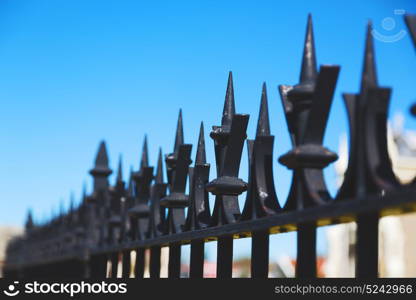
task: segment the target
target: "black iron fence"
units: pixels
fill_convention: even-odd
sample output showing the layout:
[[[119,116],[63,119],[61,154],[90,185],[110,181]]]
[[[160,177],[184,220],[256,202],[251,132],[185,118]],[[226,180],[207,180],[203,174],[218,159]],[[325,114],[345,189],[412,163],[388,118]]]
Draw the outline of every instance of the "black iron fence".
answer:
[[[144,276],[146,250],[150,252],[149,269],[151,278],[160,278],[162,247],[169,247],[168,278],[180,277],[181,245],[190,244],[190,278],[203,278],[204,256],[204,243],[217,240],[217,278],[232,277],[233,239],[252,237],[251,276],[257,278],[267,277],[269,264],[269,234],[297,231],[297,252],[296,277],[315,277],[317,272],[316,261],[316,227],[353,221],[357,222],[356,257],[356,277],[367,278],[378,277],[378,223],[381,216],[416,211],[416,189],[414,184],[401,185],[394,175],[387,148],[387,113],[391,89],[379,86],[377,81],[371,24],[368,25],[361,88],[358,94],[344,94],[350,128],[350,150],[348,166],[342,186],[334,198],[328,193],[322,170],[336,160],[337,154],[322,146],[324,133],[340,67],[332,65],[322,65],[317,69],[311,18],[309,18],[304,49],[300,82],[295,86],[283,85],[279,88],[293,149],[279,158],[280,163],[293,170],[293,179],[286,204],[281,208],[276,196],[272,170],[274,137],[270,131],[266,86],[263,85],[256,136],[247,140],[249,160],[249,177],[247,183],[238,177],[239,168],[250,115],[235,113],[232,73],[229,76],[221,125],[212,127],[210,137],[214,139],[217,177],[209,180],[210,165],[206,161],[203,123],[201,127],[194,164],[190,158],[192,145],[184,142],[181,111],[179,116],[173,152],[165,156],[167,183],[163,180],[163,157],[160,150],[156,170],[149,165],[146,139],[144,143],[140,169],[136,172],[131,172],[127,188],[122,177],[122,167],[120,162],[115,184],[111,187],[107,178],[113,171],[109,168],[105,142],[100,145],[94,167],[90,172],[94,180],[93,194],[84,196],[79,206],[43,225],[35,224],[29,214],[24,236],[13,240],[8,244],[5,277],[104,278],[109,271],[111,277],[117,277],[117,266],[121,260],[123,278],[128,278],[133,265],[136,279]],[[405,16],[409,31],[416,44],[416,16]],[[211,215],[207,193],[215,194],[215,204]],[[244,207],[240,210],[238,198],[245,191],[246,195]],[[131,250],[136,252],[135,262],[131,261]],[[189,177],[189,190],[187,195],[186,184]]]

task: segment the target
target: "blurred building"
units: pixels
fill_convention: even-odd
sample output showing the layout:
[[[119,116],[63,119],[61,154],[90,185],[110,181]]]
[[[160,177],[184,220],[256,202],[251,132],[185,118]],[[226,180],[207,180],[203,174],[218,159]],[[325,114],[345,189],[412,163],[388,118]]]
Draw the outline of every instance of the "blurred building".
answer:
[[[405,215],[384,217],[380,219],[379,228],[379,277],[416,277],[416,235],[412,233],[416,227],[416,213],[411,213]],[[327,230],[328,246],[328,255],[325,267],[325,272],[327,277],[354,277],[355,273],[355,237],[356,223],[349,223],[334,226],[330,226]],[[405,184],[411,182],[416,175],[416,131],[404,130],[403,126],[404,118],[402,115],[395,115],[392,126],[388,125],[388,148],[394,172],[401,183]],[[343,136],[340,141],[339,158],[335,165],[335,169],[337,174],[337,184],[341,185],[348,161],[348,148],[347,137]]]
[[[287,262],[286,260],[281,262],[271,262],[269,265],[269,271],[268,278],[280,278],[293,277],[296,263],[294,259],[287,257]],[[249,278],[251,273],[251,259],[248,257],[244,257],[233,261],[232,270],[232,278]],[[216,261],[211,261],[205,260],[204,263],[203,278],[216,278]],[[188,263],[181,263],[181,277],[185,278],[189,277],[189,273],[190,267]]]
[[[2,272],[4,264],[5,256],[5,252],[8,241],[13,237],[19,235],[23,233],[23,229],[19,227],[5,226],[0,226],[0,277],[3,277],[3,272]]]

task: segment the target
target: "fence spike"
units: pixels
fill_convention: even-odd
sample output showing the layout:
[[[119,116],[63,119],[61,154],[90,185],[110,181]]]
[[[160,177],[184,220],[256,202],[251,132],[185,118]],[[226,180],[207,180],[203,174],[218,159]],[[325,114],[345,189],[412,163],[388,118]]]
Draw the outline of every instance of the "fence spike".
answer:
[[[365,200],[370,195],[381,195],[400,185],[394,175],[387,147],[387,118],[391,89],[378,87],[371,23],[370,21],[367,28],[361,84],[359,94],[343,94],[349,118],[350,132],[350,144],[348,165],[343,181],[335,200],[344,201],[355,199],[359,201]],[[357,214],[356,249],[356,278],[374,278],[378,276],[378,224],[379,216],[378,212]]]
[[[125,200],[122,207],[121,214],[121,223],[122,223],[121,227],[120,240],[126,243],[132,240],[132,233],[131,229],[129,225],[130,224],[129,211],[134,205],[135,199],[135,183],[133,177],[134,171],[133,173],[133,168],[134,167],[130,166],[128,183],[126,191]]]
[[[27,213],[26,221],[25,226],[26,231],[29,230],[33,229],[34,227],[33,214],[32,209],[29,209]]]
[[[203,122],[201,122],[200,127],[200,129],[198,141],[196,158],[195,163],[198,164],[206,164],[206,155],[205,146],[204,131],[204,127]]]
[[[373,88],[378,86],[377,74],[375,62],[374,43],[372,31],[372,24],[370,20],[367,25],[364,60],[363,67],[361,85],[361,93],[363,93],[369,89],[369,88]]]
[[[367,27],[361,83],[359,94],[343,94],[349,118],[351,147],[350,148],[348,167],[345,173],[344,180],[338,192],[337,199],[340,200],[365,197],[365,195],[381,193],[386,190],[390,190],[398,186],[398,182],[393,172],[387,148],[387,118],[391,89],[387,88],[383,88],[378,85],[375,63],[375,55],[373,42],[371,21]]]
[[[75,196],[73,191],[70,192],[69,205],[69,210],[68,212],[70,213],[74,211],[75,209]]]
[[[230,70],[228,78],[226,94],[225,99],[223,112],[222,119],[222,125],[226,126],[231,124],[231,121],[235,113],[235,104],[234,95],[233,80],[233,76],[231,71]]]
[[[184,139],[183,124],[182,113],[182,109],[180,109],[177,123],[176,135],[175,137],[174,152],[177,152],[178,147],[183,144],[184,144]]]
[[[159,150],[157,168],[155,179],[150,191],[150,214],[149,227],[147,235],[150,238],[154,238],[161,235],[165,232],[165,208],[160,206],[160,200],[167,195],[166,194],[167,184],[163,182],[163,169],[162,150],[160,147]]]
[[[168,212],[165,229],[167,234],[172,233],[177,233],[183,230],[183,225],[185,221],[184,208],[189,205],[188,195],[185,194],[186,183],[188,175],[188,170],[189,166],[192,162],[190,156],[192,148],[192,144],[185,144],[183,139],[182,116],[182,111],[180,111],[177,132],[176,137],[179,133],[180,139],[176,138],[174,152],[167,155],[165,159],[168,179],[169,194],[161,200],[160,205],[168,209]],[[180,140],[180,144],[176,142]]]
[[[145,135],[143,145],[142,151],[142,155],[140,163],[140,168],[142,169],[149,166],[148,151],[147,139],[147,135]]]
[[[155,179],[150,191],[150,209],[149,226],[147,234],[147,238],[155,238],[164,234],[165,230],[165,208],[160,206],[160,199],[166,196],[166,191],[167,185],[163,181],[163,171],[162,150],[160,147],[159,150],[157,168]],[[161,254],[161,246],[157,245],[150,248],[149,272],[151,278],[160,278]]]
[[[195,164],[193,168],[189,168],[189,187],[190,193],[189,199],[190,205],[188,209],[187,217],[185,225],[185,230],[188,231],[205,228],[209,226],[210,220],[210,214],[208,193],[205,188],[205,187],[208,182],[210,165],[206,163],[204,132],[203,122],[201,122]],[[204,240],[201,239],[191,241],[190,250],[190,265],[189,278],[203,278],[204,256]]]
[[[272,167],[273,159],[272,160],[273,152],[274,136],[270,136],[270,127],[269,123],[266,84],[264,82],[262,89],[261,101],[257,126],[257,132],[255,140],[247,140],[247,145],[249,161],[249,180],[245,203],[241,219],[244,220],[250,220],[275,214],[281,209],[275,192]]]
[[[148,165],[148,159],[147,138],[146,136],[144,140],[143,147],[142,158],[139,171],[133,173],[133,178],[135,182],[136,191],[135,198],[135,205],[129,211],[132,233],[131,231],[133,240],[137,239],[141,240],[146,238],[146,232],[148,229],[148,220],[150,211],[149,208],[148,203],[150,196],[150,185],[153,178],[153,167]]]
[[[95,196],[98,196],[97,192],[105,190],[108,188],[108,182],[107,177],[113,172],[109,167],[109,161],[105,141],[101,141],[98,152],[96,157],[95,164],[94,168],[90,170],[90,174],[94,177],[94,190]]]
[[[185,215],[184,208],[189,205],[188,195],[185,194],[185,190],[189,165],[193,162],[190,158],[192,148],[192,144],[184,144],[182,124],[182,111],[180,111],[179,116],[180,122],[178,122],[178,129],[180,128],[181,135],[180,144],[176,143],[177,139],[176,138],[174,152],[167,155],[165,159],[168,178],[169,195],[163,198],[159,204],[168,209],[168,215],[166,221],[166,233],[177,233],[183,230],[183,225],[185,222]]]
[[[122,156],[120,153],[119,157],[118,168],[117,172],[116,183],[119,182],[123,181],[123,176],[122,172],[123,174],[122,161]]]
[[[93,245],[99,245],[106,243],[107,239],[106,232],[107,234],[106,228],[101,223],[107,222],[107,215],[110,204],[109,186],[108,177],[113,171],[109,168],[109,161],[105,141],[101,141],[96,158],[94,168],[89,172],[93,176],[94,186],[93,193],[87,198],[88,206],[88,222],[87,226],[89,231],[91,232],[90,237],[90,243]]]
[[[259,115],[257,127],[256,136],[269,136],[270,134],[270,126],[268,108],[267,92],[266,88],[266,84],[264,81],[262,89],[261,102]]]
[[[332,199],[326,187],[323,174],[323,169],[337,159],[337,155],[322,146],[322,142],[339,72],[339,66],[320,66],[319,74],[315,75],[316,61],[313,41],[312,22],[309,16],[301,74],[310,74],[301,76],[301,82],[294,86],[283,86],[279,87],[288,127],[291,135],[293,149],[279,158],[280,163],[293,170],[292,183],[287,201],[283,209],[287,211],[302,210],[308,207],[323,205],[327,203]],[[296,277],[306,277],[316,277],[316,223],[312,222],[298,223]],[[309,78],[308,82],[303,78]],[[309,68],[309,72],[304,71]],[[258,239],[262,239],[261,234]]]
[[[405,15],[405,21],[408,28],[414,44],[416,48],[416,15]]]
[[[96,158],[95,163],[95,167],[99,168],[100,167],[108,167],[108,156],[105,141],[102,141],[100,144],[98,152]]]
[[[176,138],[175,143],[174,152],[167,155],[165,159],[167,167],[169,194],[160,201],[160,205],[168,209],[168,212],[165,225],[165,234],[172,234],[182,232],[185,221],[185,215],[184,208],[189,205],[189,197],[185,193],[186,183],[188,175],[189,167],[192,161],[190,158],[192,144],[184,144],[182,122],[182,112],[180,112],[176,137],[180,136],[181,138]],[[170,278],[179,278],[180,274],[180,267],[181,247],[181,243],[173,243],[169,245],[169,253],[168,276]]]
[[[130,166],[129,176],[128,187],[127,192],[128,190],[127,196],[132,197],[136,196],[135,195],[135,190],[133,176],[134,171],[132,166]]]
[[[337,159],[337,155],[322,146],[323,137],[327,122],[328,115],[338,77],[339,70],[339,66],[321,66],[320,71],[313,81],[306,82],[301,82],[294,86],[279,86],[280,93],[285,112],[288,127],[292,137],[292,145],[293,149],[279,158],[279,162],[290,169],[294,170],[292,184],[287,202],[284,207],[285,210],[301,210],[306,207],[320,205],[325,203],[332,198],[327,190],[324,180],[322,169]],[[313,41],[312,37],[311,19],[309,18],[304,52],[312,48]]]
[[[122,225],[123,227],[122,211],[124,203],[122,201],[126,195],[125,184],[122,178],[122,157],[123,156],[119,155],[118,169],[117,174],[115,185],[110,188],[110,197],[109,218],[107,221],[108,230],[107,235],[107,241],[110,245],[119,244],[122,240]],[[113,253],[113,258],[115,255]]]
[[[215,152],[217,171],[217,178],[208,183],[205,187],[208,191],[216,196],[215,204],[211,221],[211,226],[216,226],[236,222],[240,215],[240,210],[238,202],[238,195],[244,192],[247,188],[247,183],[242,180],[238,177],[243,145],[246,138],[246,131],[249,119],[249,115],[243,114],[234,114],[234,99],[232,91],[232,78],[230,73],[227,89],[224,108],[228,108],[223,116],[222,122],[222,126],[213,126],[210,135],[215,144]]]
[[[81,201],[82,203],[86,201],[87,195],[87,188],[86,183],[84,180],[82,187],[82,192],[81,197],[82,201]]]
[[[210,215],[208,193],[205,188],[205,186],[208,182],[210,165],[206,163],[204,132],[203,122],[201,122],[195,164],[193,168],[189,168],[189,187],[190,191],[189,202],[190,202],[185,226],[186,230],[193,230],[207,227],[210,220]]]
[[[307,27],[305,40],[304,45],[304,49],[302,61],[302,66],[300,76],[300,83],[305,84],[309,83],[313,83],[316,79],[317,73],[317,68],[315,48],[314,39],[312,17],[309,13],[308,18]]]
[[[178,158],[179,149],[181,145],[184,145],[183,123],[182,114],[182,109],[180,109],[179,112],[175,137],[174,149],[172,153],[166,155],[166,164],[168,184],[171,185],[172,183],[172,176],[174,171],[172,166],[174,166],[175,162]]]
[[[155,178],[155,182],[159,184],[163,184],[163,165],[162,154],[162,150],[163,149],[159,148],[158,161],[157,166],[157,170]]]
[[[123,253],[123,278],[129,277],[131,263],[130,254],[132,248],[137,249],[135,277],[144,277],[145,249],[150,248],[150,277],[160,277],[161,246],[169,246],[169,277],[180,277],[181,243],[191,243],[190,277],[203,278],[205,240],[217,239],[217,278],[232,277],[233,238],[252,236],[251,277],[264,278],[268,276],[269,234],[297,228],[297,246],[296,277],[312,277],[316,275],[316,226],[330,220],[344,222],[352,215],[357,222],[356,255],[356,277],[376,277],[378,270],[378,222],[382,212],[390,213],[393,200],[402,213],[412,209],[414,183],[402,188],[394,174],[387,149],[387,118],[391,89],[380,87],[378,83],[371,21],[367,25],[362,73],[358,94],[343,94],[350,125],[350,149],[348,165],[343,182],[334,202],[327,190],[322,170],[337,158],[336,154],[323,147],[324,134],[340,67],[324,65],[317,69],[312,18],[309,14],[306,29],[299,83],[293,86],[280,86],[280,92],[293,149],[279,158],[279,162],[293,170],[293,178],[288,199],[283,209],[279,206],[274,188],[272,166],[274,137],[270,132],[266,83],[263,84],[259,116],[254,140],[247,140],[249,163],[249,184],[238,178],[241,157],[249,116],[236,113],[232,72],[229,73],[222,117],[220,126],[214,126],[209,136],[214,139],[217,177],[208,183],[210,166],[206,160],[203,122],[201,122],[195,165],[189,169],[192,145],[184,143],[182,110],[179,111],[173,153],[166,155],[167,184],[163,182],[162,153],[159,149],[156,175],[149,165],[147,135],[144,139],[139,171],[134,172],[131,168],[128,189],[123,181],[121,154],[114,185],[109,186],[108,177],[112,172],[105,142],[100,142],[91,173],[94,181],[92,192],[88,194],[84,183],[81,202],[76,206],[71,192],[69,209],[53,207],[51,217],[37,222],[33,221],[33,211],[29,210],[25,224],[26,234],[9,242],[7,246],[4,273],[6,277],[65,276],[105,277],[108,256],[112,262],[112,277],[116,277],[119,254]],[[416,15],[405,15],[405,21],[416,47]],[[208,191],[216,196],[212,218],[209,212]],[[239,209],[238,196],[247,189],[247,193],[243,213]],[[81,252],[88,260],[74,263],[74,257],[78,260]],[[189,177],[189,197],[185,194],[187,177]],[[222,227],[222,225],[243,221],[236,225]],[[186,220],[184,207],[189,206]],[[261,222],[254,219],[270,217]],[[416,104],[411,111],[416,115]],[[281,210],[291,211],[280,215]],[[359,201],[365,199],[365,205]]]

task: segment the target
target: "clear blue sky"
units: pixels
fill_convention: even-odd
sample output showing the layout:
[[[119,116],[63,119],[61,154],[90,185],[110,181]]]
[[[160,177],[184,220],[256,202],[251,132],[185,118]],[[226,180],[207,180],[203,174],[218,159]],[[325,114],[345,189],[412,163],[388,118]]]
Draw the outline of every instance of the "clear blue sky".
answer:
[[[107,142],[112,166],[116,165],[118,154],[123,153],[126,176],[129,164],[138,167],[143,137],[148,134],[151,163],[155,163],[158,146],[165,152],[172,150],[178,110],[183,107],[185,141],[196,144],[199,123],[202,119],[206,125],[207,157],[212,164],[211,179],[214,174],[213,142],[208,137],[209,128],[220,123],[228,70],[233,70],[237,112],[251,114],[248,135],[253,138],[258,111],[262,81],[266,81],[268,88],[271,129],[275,137],[275,181],[280,203],[286,200],[292,173],[276,162],[277,157],[291,149],[277,86],[281,84],[294,84],[298,82],[307,14],[312,12],[314,27],[318,64],[338,64],[342,66],[324,143],[333,150],[338,150],[339,135],[347,130],[346,115],[340,93],[356,92],[359,86],[366,22],[373,19],[374,28],[387,37],[406,29],[401,16],[394,15],[394,8],[416,13],[416,2],[412,1],[221,1],[59,1],[22,1],[2,0],[0,5],[0,194],[1,199],[0,224],[22,225],[28,208],[32,207],[37,221],[51,215],[51,208],[57,209],[61,200],[67,204],[72,190],[79,199],[83,181],[91,189],[91,180],[87,172],[92,165],[99,141],[104,138]],[[408,108],[416,99],[416,57],[409,35],[394,43],[375,42],[378,71],[380,84],[394,87],[390,113],[403,112],[406,117],[406,127],[415,128],[416,122],[409,117]],[[280,236],[272,245],[274,253],[295,253],[295,234]],[[397,23],[389,32],[382,27],[382,20],[391,16]],[[334,172],[331,166],[326,173],[331,192],[335,191]],[[240,176],[247,179],[247,161],[245,150]],[[325,243],[321,231],[318,246],[319,253],[325,252]],[[238,246],[237,255],[244,255],[248,247]]]

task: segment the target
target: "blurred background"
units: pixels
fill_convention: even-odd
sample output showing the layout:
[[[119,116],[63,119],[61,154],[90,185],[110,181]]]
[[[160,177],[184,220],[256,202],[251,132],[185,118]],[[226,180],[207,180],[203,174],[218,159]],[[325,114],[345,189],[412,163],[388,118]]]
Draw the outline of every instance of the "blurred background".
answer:
[[[196,145],[200,121],[204,122],[206,129],[207,159],[211,164],[211,178],[215,175],[213,143],[208,134],[211,126],[220,124],[228,71],[233,71],[237,112],[250,114],[248,137],[253,138],[257,119],[262,83],[266,82],[268,89],[271,130],[276,137],[274,164],[275,185],[280,204],[285,203],[291,180],[291,171],[277,163],[277,157],[291,148],[277,85],[282,84],[296,84],[298,80],[308,12],[312,13],[318,64],[340,64],[341,70],[324,142],[328,148],[339,153],[340,160],[326,169],[325,174],[330,191],[334,195],[342,179],[348,159],[348,125],[341,93],[357,93],[360,82],[366,25],[369,20],[373,21],[377,68],[380,85],[393,87],[389,116],[389,149],[396,174],[402,182],[408,182],[416,173],[416,120],[409,116],[409,108],[416,100],[416,62],[415,51],[403,20],[403,13],[416,13],[416,4],[413,0],[383,1],[350,1],[346,4],[322,0],[308,1],[132,1],[64,0],[22,1],[2,0],[0,4],[0,173],[0,265],[7,239],[22,232],[28,209],[32,210],[35,222],[41,223],[68,209],[70,200],[80,202],[83,186],[91,191],[91,179],[87,172],[92,166],[98,143],[103,139],[107,142],[111,166],[115,169],[118,157],[122,153],[126,179],[130,166],[138,170],[143,138],[148,135],[151,165],[155,165],[159,146],[166,153],[172,151],[178,110],[183,109],[185,141]],[[380,225],[381,276],[416,276],[416,260],[408,254],[416,251],[416,238],[405,232],[416,226],[416,215],[384,218]],[[319,276],[353,276],[354,223],[318,229]],[[296,232],[271,236],[270,252],[271,276],[292,276],[296,252]],[[235,240],[235,276],[249,275],[250,239]],[[206,275],[215,274],[216,243],[206,244]],[[239,177],[248,179],[247,154],[244,150]],[[189,247],[183,246],[183,273],[187,272],[189,261]],[[245,198],[244,193],[240,198],[241,204]]]

